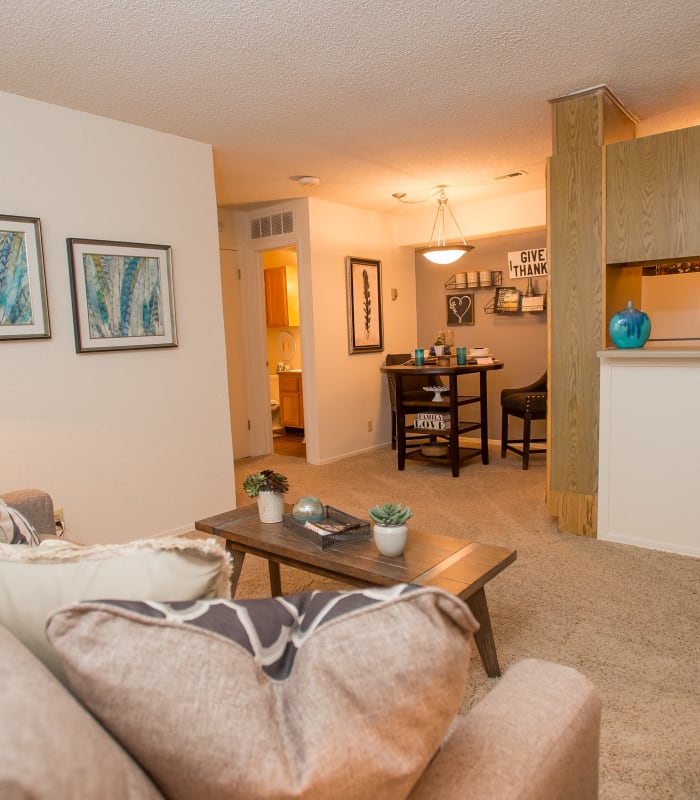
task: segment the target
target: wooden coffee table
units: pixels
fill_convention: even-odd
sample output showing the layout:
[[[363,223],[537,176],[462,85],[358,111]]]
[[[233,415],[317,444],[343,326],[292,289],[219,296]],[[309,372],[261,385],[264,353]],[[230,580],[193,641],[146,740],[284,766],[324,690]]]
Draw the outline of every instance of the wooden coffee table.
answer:
[[[282,595],[280,563],[359,587],[392,585],[405,582],[426,586],[436,586],[451,592],[466,601],[480,625],[475,641],[486,672],[491,677],[501,676],[484,588],[488,582],[517,558],[515,550],[422,531],[410,527],[407,549],[402,557],[391,558],[380,555],[371,540],[346,543],[323,549],[279,523],[260,523],[256,505],[250,505],[195,522],[196,530],[222,537],[233,560],[230,595],[234,597],[246,553],[268,560],[272,596]]]

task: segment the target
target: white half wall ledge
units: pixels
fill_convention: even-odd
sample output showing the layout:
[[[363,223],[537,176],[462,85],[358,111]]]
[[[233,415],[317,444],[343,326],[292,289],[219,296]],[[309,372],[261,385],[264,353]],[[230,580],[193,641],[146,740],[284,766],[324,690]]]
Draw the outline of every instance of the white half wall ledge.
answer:
[[[700,421],[697,415],[697,406],[700,399],[700,347],[668,347],[648,345],[637,349],[606,349],[598,353],[601,365],[600,382],[598,539],[696,557],[700,557],[700,528],[697,523],[697,454],[700,448]]]

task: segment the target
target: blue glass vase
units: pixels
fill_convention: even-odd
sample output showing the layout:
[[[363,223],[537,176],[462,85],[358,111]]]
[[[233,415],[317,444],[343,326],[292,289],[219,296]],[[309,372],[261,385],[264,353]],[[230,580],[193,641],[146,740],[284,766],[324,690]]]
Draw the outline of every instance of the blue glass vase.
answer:
[[[645,312],[634,307],[632,301],[628,301],[627,308],[616,313],[612,318],[609,325],[609,332],[615,346],[619,348],[638,348],[643,346],[649,338],[651,330],[651,323],[649,317]]]

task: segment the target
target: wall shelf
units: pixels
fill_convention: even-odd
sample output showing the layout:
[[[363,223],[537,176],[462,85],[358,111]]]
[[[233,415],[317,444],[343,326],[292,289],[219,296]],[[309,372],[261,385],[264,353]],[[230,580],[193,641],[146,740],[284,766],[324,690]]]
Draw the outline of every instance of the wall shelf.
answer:
[[[444,284],[445,289],[453,290],[457,289],[462,290],[471,290],[497,287],[502,285],[502,271],[491,271],[485,270],[481,271],[475,271],[457,274],[466,276],[466,285],[457,285],[457,275],[452,275]],[[485,277],[486,272],[490,273],[490,280]]]
[[[499,292],[486,303],[483,310],[487,314],[512,315],[535,314],[544,313],[547,309],[547,300],[546,295],[525,296],[517,290],[513,289],[513,293],[517,292],[518,295],[517,302],[511,301],[500,307]],[[535,301],[541,301],[541,308],[538,302],[535,307],[529,308],[523,308],[523,301]]]

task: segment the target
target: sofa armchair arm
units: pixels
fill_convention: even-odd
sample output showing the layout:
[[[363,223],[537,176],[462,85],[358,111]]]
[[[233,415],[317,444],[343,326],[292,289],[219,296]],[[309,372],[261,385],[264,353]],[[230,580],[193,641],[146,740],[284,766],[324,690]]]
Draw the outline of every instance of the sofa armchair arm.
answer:
[[[35,529],[40,536],[54,536],[56,532],[54,516],[54,507],[52,498],[47,492],[35,489],[24,489],[0,493],[0,499],[4,500],[8,506],[14,508],[22,514]]]
[[[598,771],[600,720],[600,701],[596,690],[585,677],[572,668],[534,659],[526,659],[510,668],[496,687],[465,716],[460,718],[457,726],[410,794],[410,800],[457,799],[502,800],[513,798],[520,800],[593,800],[598,797]]]

